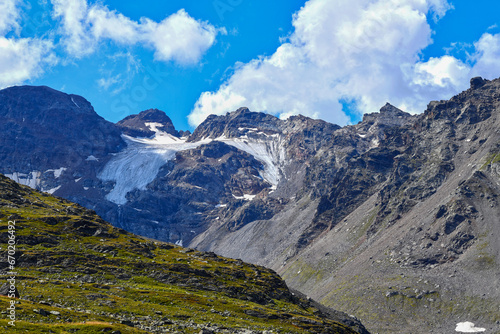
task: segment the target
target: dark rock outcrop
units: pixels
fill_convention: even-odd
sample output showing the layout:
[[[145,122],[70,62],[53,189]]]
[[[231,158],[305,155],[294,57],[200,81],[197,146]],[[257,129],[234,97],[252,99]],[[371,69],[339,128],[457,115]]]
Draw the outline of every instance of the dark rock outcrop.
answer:
[[[134,137],[145,137],[149,138],[154,136],[156,132],[152,130],[151,124],[154,124],[156,129],[158,130],[172,135],[178,137],[180,136],[179,132],[176,130],[171,120],[163,111],[156,109],[148,109],[136,115],[131,115],[127,117],[115,124],[122,130],[124,134]]]
[[[57,169],[64,167],[70,170],[85,173],[84,169],[89,168],[85,165],[89,155],[98,159],[107,159],[111,153],[116,153],[126,145],[120,137],[120,131],[111,123],[105,120],[96,113],[89,102],[82,97],[75,95],[70,95],[45,87],[22,86],[8,88],[0,91],[0,155],[3,173],[29,173],[36,169],[41,172],[51,169]]]
[[[20,295],[16,286],[10,284],[4,283],[0,288],[0,296],[9,296],[9,297],[13,296],[16,298],[20,298]]]

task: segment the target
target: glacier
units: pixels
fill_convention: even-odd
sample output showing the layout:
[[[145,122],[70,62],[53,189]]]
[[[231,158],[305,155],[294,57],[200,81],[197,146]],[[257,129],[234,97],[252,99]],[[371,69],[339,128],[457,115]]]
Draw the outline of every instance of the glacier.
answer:
[[[116,204],[121,205],[127,203],[126,194],[136,189],[141,190],[145,190],[147,185],[155,179],[161,167],[167,162],[175,157],[176,152],[189,149],[195,148],[210,141],[203,141],[192,143],[186,143],[186,139],[182,138],[178,138],[166,133],[157,130],[155,137],[151,139],[145,138],[136,138],[125,135],[121,135],[127,144],[126,148],[114,156],[106,165],[97,177],[101,180],[115,182],[114,188],[106,195],[106,199]],[[151,128],[156,129],[156,123]]]
[[[148,184],[155,179],[161,167],[170,160],[174,159],[177,152],[194,148],[215,141],[219,141],[243,151],[253,156],[263,164],[263,169],[260,173],[261,177],[272,185],[275,190],[281,176],[281,166],[285,159],[285,152],[283,146],[279,144],[279,137],[262,134],[256,138],[250,138],[246,135],[238,138],[229,138],[222,136],[214,139],[206,138],[196,142],[186,142],[187,138],[179,138],[159,130],[161,123],[145,123],[156,135],[152,138],[138,138],[122,135],[127,145],[125,149],[115,155],[106,165],[97,177],[101,180],[115,182],[113,189],[106,195],[106,199],[118,205],[123,205],[127,203],[126,194],[134,190],[145,190]],[[243,199],[252,201],[253,196],[245,195]]]

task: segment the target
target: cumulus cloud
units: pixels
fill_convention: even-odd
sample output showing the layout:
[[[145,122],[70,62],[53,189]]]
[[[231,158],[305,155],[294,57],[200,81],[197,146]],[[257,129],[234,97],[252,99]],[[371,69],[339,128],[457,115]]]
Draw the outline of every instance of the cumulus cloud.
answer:
[[[86,0],[51,0],[54,7],[54,17],[61,20],[61,30],[65,38],[64,43],[68,52],[77,57],[82,57],[94,52],[101,41],[109,40],[124,45],[130,45],[141,44],[152,48],[155,52],[155,59],[162,61],[175,61],[182,64],[193,64],[198,62],[206,51],[212,46],[218,33],[224,32],[207,23],[196,20],[182,9],[158,23],[144,17],[138,22],[131,19],[116,11],[112,10],[98,3],[89,6]]]
[[[472,57],[475,63],[472,71],[473,75],[477,76],[481,76],[489,78],[493,72],[496,76],[500,75],[500,34],[493,35],[489,33],[486,33],[474,44],[476,52]]]
[[[43,67],[48,64],[51,65],[57,61],[53,53],[53,43],[47,40],[32,38],[20,38],[16,37],[19,32],[20,9],[21,1],[15,0],[5,0],[0,3],[0,88],[11,86],[33,78],[43,73]],[[12,37],[6,37],[9,32],[14,32]]]
[[[388,101],[410,112],[422,112],[430,100],[446,98],[467,87],[471,72],[484,73],[491,69],[500,52],[500,42],[493,36],[487,34],[475,45],[479,52],[474,70],[470,65],[448,55],[423,61],[421,57],[422,50],[432,43],[432,33],[428,20],[441,18],[451,7],[446,0],[309,0],[293,18],[294,31],[288,40],[279,47],[273,55],[256,59],[248,63],[238,65],[233,74],[216,92],[203,92],[188,118],[191,125],[196,126],[210,114],[223,114],[244,105],[254,110],[272,113],[284,118],[294,114],[300,114],[320,118],[343,125],[350,121],[343,109],[342,101],[355,101],[360,112],[374,112]]]
[[[187,14],[185,10],[181,9],[176,13],[170,16],[159,23],[153,22],[150,20],[145,20],[146,29],[144,38],[152,44],[156,51],[155,56],[158,60],[167,61],[173,59],[180,63],[197,63],[207,49],[212,46],[219,31],[215,27],[205,22],[200,22],[195,20]],[[224,30],[219,30],[224,34]]]
[[[34,78],[43,73],[43,67],[47,65],[51,65],[56,63],[56,59],[52,52],[53,46],[50,41],[46,41],[26,38],[20,39],[9,39],[4,37],[0,37],[0,88],[6,87],[21,83],[27,80]]]
[[[52,0],[52,17],[59,25],[57,29],[46,34],[44,38],[19,38],[22,27],[20,10],[24,2],[20,0],[1,0],[0,5],[0,88],[22,83],[40,75],[48,68],[57,63],[58,59],[69,55],[72,58],[80,58],[96,52],[102,42],[110,41],[122,46],[141,45],[153,50],[158,61],[174,61],[180,64],[187,65],[199,62],[204,53],[213,45],[218,34],[225,33],[223,29],[218,29],[206,22],[199,21],[191,17],[186,11],[181,9],[158,23],[144,17],[139,21],[135,21],[116,11],[110,9],[100,3],[90,4],[85,0]],[[125,78],[116,75],[108,76],[98,81],[99,86],[106,89],[112,88],[116,91],[123,88],[115,87]],[[59,53],[64,49],[66,54]]]
[[[455,89],[459,89],[463,82],[468,79],[468,76],[470,71],[470,67],[454,57],[450,56],[445,56],[438,58],[431,58],[426,62],[420,62],[416,64],[410,74],[413,75],[412,82],[414,86],[418,86],[425,87],[429,86],[446,88],[447,87],[452,87]]]

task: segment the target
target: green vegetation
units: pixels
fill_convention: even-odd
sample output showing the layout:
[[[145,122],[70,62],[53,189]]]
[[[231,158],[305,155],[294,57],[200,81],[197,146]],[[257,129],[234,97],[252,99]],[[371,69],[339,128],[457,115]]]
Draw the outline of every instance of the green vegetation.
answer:
[[[166,332],[197,333],[201,332],[234,333],[244,329],[277,333],[355,333],[351,329],[326,317],[308,302],[293,295],[279,276],[269,269],[217,256],[135,236],[106,223],[93,212],[65,200],[34,191],[11,181],[0,175],[0,240],[2,284],[8,279],[7,244],[9,237],[8,221],[15,221],[16,253],[16,287],[20,295],[17,300],[15,328],[8,324],[7,309],[12,299],[6,296],[0,297],[0,332],[19,333],[162,333]]]
[[[483,170],[487,167],[493,164],[500,162],[500,153],[491,153],[486,159],[486,161],[479,170]]]

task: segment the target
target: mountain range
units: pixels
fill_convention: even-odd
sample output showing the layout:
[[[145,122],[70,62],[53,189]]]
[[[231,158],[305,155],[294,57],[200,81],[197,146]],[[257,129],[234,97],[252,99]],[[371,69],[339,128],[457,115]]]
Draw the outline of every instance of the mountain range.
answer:
[[[422,114],[412,115],[386,103],[377,113],[365,114],[358,124],[343,127],[302,116],[293,116],[285,120],[244,108],[221,116],[211,115],[191,133],[177,130],[164,112],[152,108],[114,124],[102,119],[84,98],[59,92],[47,87],[13,87],[0,91],[0,172],[18,182],[67,199],[93,210],[116,227],[144,236],[269,267],[283,276],[289,286],[335,309],[355,315],[374,333],[453,333],[460,323],[472,322],[489,333],[500,333],[500,205],[500,80],[473,78],[469,89],[446,101],[433,101]]]

